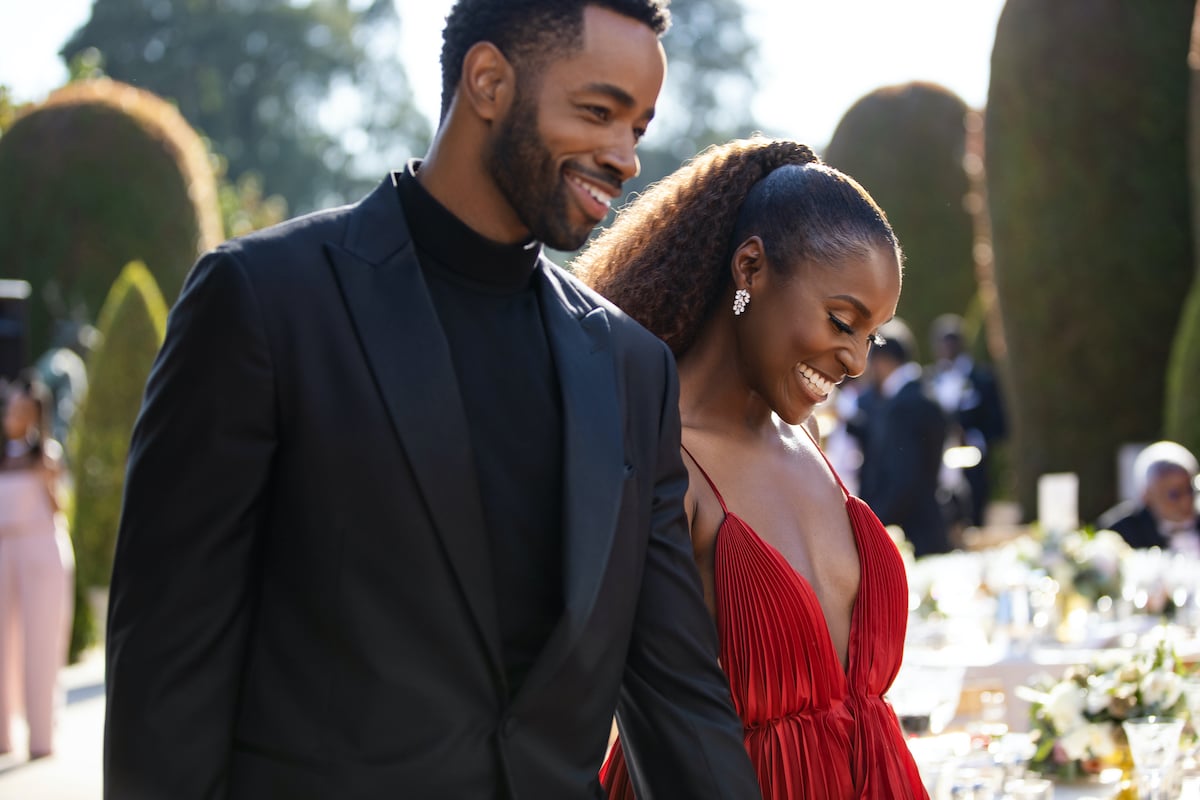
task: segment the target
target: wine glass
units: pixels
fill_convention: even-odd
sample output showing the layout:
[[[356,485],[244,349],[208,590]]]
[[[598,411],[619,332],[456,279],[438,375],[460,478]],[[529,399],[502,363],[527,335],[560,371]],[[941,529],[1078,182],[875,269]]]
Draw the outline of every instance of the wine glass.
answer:
[[[1049,779],[1030,776],[1009,781],[1005,786],[1005,797],[1014,800],[1053,800],[1053,784]]]
[[[958,707],[965,669],[962,665],[939,665],[906,660],[886,694],[907,736],[920,736],[928,734],[940,734],[954,717]]]
[[[1186,676],[1182,681],[1182,690],[1188,714],[1188,725],[1197,741],[1197,747],[1200,747],[1200,674]]]
[[[1137,772],[1144,779],[1147,789],[1146,800],[1165,800],[1166,796],[1164,788],[1167,774],[1178,755],[1184,720],[1180,718],[1148,716],[1124,720],[1123,726]]]
[[[1036,755],[1037,747],[1030,734],[1019,732],[1009,732],[989,743],[988,751],[994,762],[1004,770],[1006,784],[1015,780],[1027,777],[1026,773],[1027,763]]]
[[[1200,790],[1200,675],[1191,675],[1183,679],[1183,692],[1188,713],[1188,727],[1190,731],[1188,743],[1182,757],[1183,779],[1185,785],[1190,786],[1194,785]]]

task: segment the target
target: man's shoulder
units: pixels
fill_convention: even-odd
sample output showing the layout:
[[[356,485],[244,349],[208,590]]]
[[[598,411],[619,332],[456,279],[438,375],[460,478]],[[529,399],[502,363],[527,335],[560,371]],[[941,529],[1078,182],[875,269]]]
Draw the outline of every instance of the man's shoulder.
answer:
[[[552,281],[557,285],[561,297],[576,314],[581,317],[596,309],[603,309],[606,313],[610,330],[623,339],[627,339],[632,345],[649,348],[656,353],[667,347],[664,342],[602,295],[592,289],[568,270],[555,264],[547,259],[543,259],[543,267]]]
[[[377,256],[381,247],[386,249],[402,246],[408,238],[394,185],[393,175],[383,179],[373,190],[355,202],[308,213],[230,240],[219,246],[218,250],[257,260],[303,259],[305,255],[319,254],[326,243],[343,245],[355,250],[361,249],[370,257]]]
[[[252,257],[310,247],[331,240],[339,240],[355,205],[346,205],[312,212],[228,240],[217,247],[216,251]]]
[[[1132,531],[1143,529],[1154,524],[1153,519],[1148,509],[1140,502],[1136,500],[1125,500],[1108,509],[1097,520],[1094,526],[1098,529],[1110,529],[1125,535]]]
[[[940,408],[935,396],[932,383],[924,372],[916,373],[897,390],[894,396],[897,403],[915,406],[926,406],[933,405]]]

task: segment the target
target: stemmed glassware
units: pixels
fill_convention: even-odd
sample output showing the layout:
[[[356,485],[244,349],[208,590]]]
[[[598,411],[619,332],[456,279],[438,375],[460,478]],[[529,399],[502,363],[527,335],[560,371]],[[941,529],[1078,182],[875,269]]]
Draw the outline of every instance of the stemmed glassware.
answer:
[[[1178,755],[1184,720],[1180,718],[1150,716],[1124,720],[1123,725],[1137,773],[1144,782],[1147,792],[1145,796],[1146,800],[1166,800],[1167,796],[1165,786],[1169,772]]]
[[[1200,675],[1191,675],[1183,679],[1183,692],[1188,712],[1190,735],[1183,759],[1183,788],[1185,792],[1189,791],[1200,792]]]
[[[963,666],[940,665],[912,660],[907,658],[886,696],[893,707],[905,732],[910,736],[940,734],[955,715],[958,706],[965,670]]]
[[[1053,784],[1049,779],[1038,777],[1026,777],[1007,782],[1005,789],[1005,798],[1009,800],[1053,800]]]

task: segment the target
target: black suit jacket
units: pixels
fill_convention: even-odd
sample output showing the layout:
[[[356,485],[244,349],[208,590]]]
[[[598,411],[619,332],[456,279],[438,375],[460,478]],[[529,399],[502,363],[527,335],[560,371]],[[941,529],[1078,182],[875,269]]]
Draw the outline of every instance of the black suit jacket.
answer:
[[[912,545],[917,556],[949,550],[946,526],[937,497],[938,475],[941,463],[947,423],[941,407],[928,395],[922,382],[914,379],[906,384],[891,398],[876,396],[869,402],[866,414],[863,463],[860,473],[860,495],[885,525],[899,525]]]
[[[1120,534],[1131,547],[1138,548],[1159,547],[1165,549],[1169,548],[1171,543],[1160,531],[1158,521],[1146,506],[1134,499],[1118,504],[1101,515],[1094,524],[1095,529],[1110,529]],[[1200,530],[1200,516],[1195,523]]]
[[[680,457],[677,382],[670,352],[657,339],[548,261],[539,266],[539,295],[561,385],[564,414],[564,615],[518,694],[510,702],[501,657],[495,602],[470,438],[447,344],[420,271],[392,181],[386,181],[360,204],[309,216],[223,245],[197,262],[173,311],[134,434],[110,600],[104,785],[108,798],[339,798],[595,798],[613,709],[620,703],[620,719],[642,798],[751,798],[759,795],[716,656],[715,631],[703,605],[682,505],[687,477]]]
[[[957,415],[957,422],[965,430],[974,430],[979,432],[989,446],[1005,437],[1007,433],[1007,422],[999,387],[991,368],[977,362],[973,362],[967,377],[966,392],[960,403]]]

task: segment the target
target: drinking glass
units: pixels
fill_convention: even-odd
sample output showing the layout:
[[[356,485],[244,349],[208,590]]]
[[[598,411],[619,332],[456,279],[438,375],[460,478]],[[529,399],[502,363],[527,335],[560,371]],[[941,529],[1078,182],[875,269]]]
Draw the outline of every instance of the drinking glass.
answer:
[[[1037,777],[1026,777],[1008,781],[1005,786],[1005,797],[1014,800],[1053,800],[1053,783],[1048,779]]]
[[[942,665],[923,663],[918,659],[910,660],[906,660],[887,693],[887,698],[893,707],[905,732],[910,736],[919,736],[929,734],[940,734],[954,717],[958,706],[965,670],[963,666]]]
[[[1125,720],[1123,725],[1137,773],[1143,778],[1147,789],[1146,800],[1166,800],[1165,787],[1167,774],[1178,755],[1184,720],[1180,718],[1150,716]]]
[[[950,800],[997,800],[1002,797],[1002,791],[1004,784],[1004,770],[984,759],[977,758],[967,760],[953,767],[949,787]]]
[[[1026,772],[1027,764],[1035,755],[1037,748],[1029,733],[1021,733],[1009,732],[989,744],[988,751],[993,761],[1004,770],[1006,784],[1014,780],[1027,777]]]
[[[1200,675],[1193,675],[1183,679],[1183,692],[1188,713],[1188,727],[1191,732],[1190,746],[1187,753],[1192,764],[1193,768],[1200,767]]]

